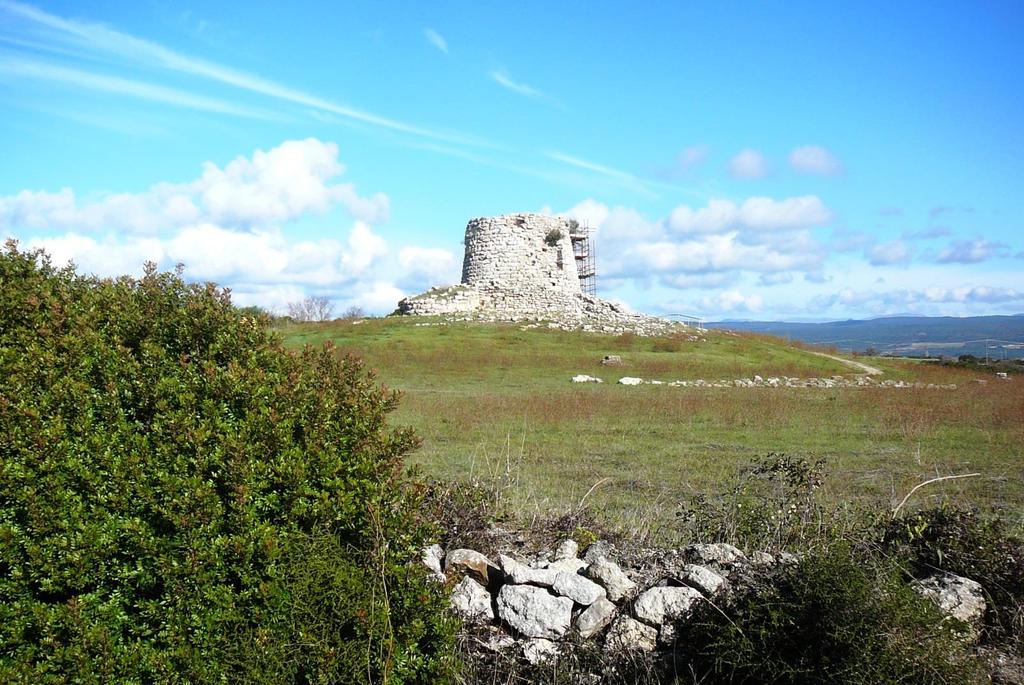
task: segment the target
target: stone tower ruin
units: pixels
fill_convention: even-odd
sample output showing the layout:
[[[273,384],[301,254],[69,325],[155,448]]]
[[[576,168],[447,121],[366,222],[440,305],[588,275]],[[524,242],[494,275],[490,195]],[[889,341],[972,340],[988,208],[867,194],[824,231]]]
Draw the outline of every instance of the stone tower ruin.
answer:
[[[400,300],[396,313],[407,315],[444,315],[461,314],[498,320],[548,320],[578,326],[648,322],[661,320],[629,314],[616,305],[598,298],[591,292],[595,271],[587,234],[570,220],[541,214],[520,213],[502,216],[471,219],[467,224],[461,284],[434,288],[425,293]]]

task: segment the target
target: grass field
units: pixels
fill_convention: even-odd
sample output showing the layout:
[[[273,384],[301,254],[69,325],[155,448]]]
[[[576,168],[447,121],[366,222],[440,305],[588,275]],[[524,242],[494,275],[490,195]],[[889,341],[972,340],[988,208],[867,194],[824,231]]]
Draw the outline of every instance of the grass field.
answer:
[[[627,375],[666,381],[736,379],[756,375],[809,377],[856,373],[848,367],[772,337],[709,331],[699,340],[582,334],[509,325],[460,324],[420,326],[431,319],[391,319],[289,325],[280,330],[288,345],[335,343],[340,352],[360,356],[384,384],[405,394],[394,422],[413,426],[425,442],[412,459],[427,475],[481,483],[516,514],[525,518],[570,510],[583,500],[615,526],[643,536],[671,526],[675,511],[695,493],[712,492],[753,459],[772,451],[827,461],[826,498],[893,506],[915,483],[937,476],[979,471],[980,477],[938,483],[921,490],[912,502],[918,506],[947,500],[992,510],[1020,526],[1024,512],[1024,393],[1020,378],[1005,382],[988,375],[905,360],[874,358],[865,361],[884,370],[884,378],[957,385],[957,389],[869,388],[691,388],[617,385],[617,378]],[[572,384],[569,377],[581,373],[602,377],[605,384]],[[599,363],[604,354],[621,354],[624,365],[606,368]]]

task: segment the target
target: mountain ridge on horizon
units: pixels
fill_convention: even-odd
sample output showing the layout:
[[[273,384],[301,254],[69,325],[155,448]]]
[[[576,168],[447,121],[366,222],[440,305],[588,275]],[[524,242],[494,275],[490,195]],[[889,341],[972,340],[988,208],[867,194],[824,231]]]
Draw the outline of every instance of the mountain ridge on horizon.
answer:
[[[872,349],[880,353],[902,356],[958,356],[964,354],[1005,358],[1024,358],[1024,314],[961,317],[938,317],[899,315],[860,320],[856,319],[828,321],[779,321],[727,320],[704,323],[707,327],[768,334],[788,338],[811,344],[830,345],[844,351],[863,351]]]

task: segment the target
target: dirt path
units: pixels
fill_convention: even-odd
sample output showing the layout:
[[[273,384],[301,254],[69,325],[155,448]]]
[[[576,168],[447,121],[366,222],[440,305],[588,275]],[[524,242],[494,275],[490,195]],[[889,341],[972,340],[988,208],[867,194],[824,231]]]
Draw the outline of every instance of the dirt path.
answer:
[[[846,359],[841,357],[820,352],[812,352],[810,353],[837,361],[849,367],[854,368],[866,375],[872,376],[883,375],[884,371],[880,369],[861,362]]]

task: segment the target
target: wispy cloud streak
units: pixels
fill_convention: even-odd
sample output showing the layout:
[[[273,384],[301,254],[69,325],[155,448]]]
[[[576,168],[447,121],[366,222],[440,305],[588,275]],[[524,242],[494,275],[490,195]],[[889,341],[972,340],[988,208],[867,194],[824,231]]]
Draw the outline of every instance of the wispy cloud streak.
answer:
[[[448,44],[445,38],[432,28],[426,27],[423,32],[425,37],[429,43],[442,52],[448,53]]]
[[[540,98],[545,97],[544,93],[524,83],[513,81],[504,70],[493,70],[488,73],[491,79],[506,89],[523,96],[534,98]]]
[[[545,152],[547,157],[553,160],[595,173],[617,181],[624,186],[653,198],[659,197],[651,188],[652,183],[639,178],[629,173],[576,157],[556,150]]]
[[[25,60],[0,60],[0,74],[31,79],[62,83],[91,90],[125,95],[145,100],[199,110],[258,119],[272,120],[282,118],[269,112],[243,107],[221,100],[197,95],[177,89],[38,62]]]
[[[134,63],[141,63],[204,78],[278,100],[315,108],[379,127],[419,137],[465,145],[487,145],[484,141],[463,134],[429,129],[382,116],[331,101],[237,69],[185,55],[156,43],[96,24],[64,19],[22,3],[0,0],[0,10],[55,32],[74,43],[96,51],[115,54]]]

